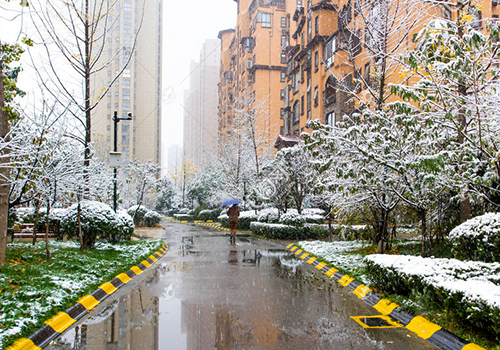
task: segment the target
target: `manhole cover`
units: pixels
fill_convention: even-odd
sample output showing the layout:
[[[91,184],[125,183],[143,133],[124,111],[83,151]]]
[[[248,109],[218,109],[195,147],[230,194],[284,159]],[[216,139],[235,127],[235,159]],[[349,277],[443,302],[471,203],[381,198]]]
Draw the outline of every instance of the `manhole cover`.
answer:
[[[379,316],[364,316],[350,317],[357,322],[364,328],[392,328],[403,327],[400,323],[394,321],[388,316],[377,315]]]

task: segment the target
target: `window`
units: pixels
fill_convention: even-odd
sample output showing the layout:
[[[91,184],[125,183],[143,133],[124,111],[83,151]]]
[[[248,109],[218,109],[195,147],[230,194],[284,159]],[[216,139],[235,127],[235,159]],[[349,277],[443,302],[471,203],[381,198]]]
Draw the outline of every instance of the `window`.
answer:
[[[123,91],[122,95],[122,99],[125,100],[130,100],[130,91],[126,90],[127,91]]]
[[[314,90],[313,100],[314,102],[314,107],[318,107],[318,86],[316,86]]]
[[[283,88],[280,92],[280,99],[283,100],[285,99],[285,92]]]
[[[301,115],[305,114],[304,113],[304,96],[302,96],[301,99]]]
[[[318,35],[319,33],[319,16],[316,16],[315,19],[315,35]]]
[[[334,126],[335,124],[335,112],[329,112],[325,117],[325,124],[330,126]]]
[[[119,107],[119,103],[115,103],[114,105],[115,109],[118,109]]]
[[[123,123],[122,126],[122,133],[126,133],[125,134],[130,132],[130,124],[128,123]]]
[[[123,82],[123,88],[126,89],[130,89],[131,85],[131,83],[129,79],[124,79]]]
[[[297,7],[302,6],[302,0],[297,0]]]
[[[476,28],[482,28],[482,11],[477,10],[477,8],[473,6],[470,6],[469,9],[469,13],[473,18],[471,25]]]
[[[359,29],[355,32],[357,33],[351,33],[351,52],[352,56],[355,56],[361,52],[362,48],[361,42],[361,38],[362,32],[361,34],[361,29]]]
[[[109,125],[107,125],[107,131],[110,131],[111,130],[111,126]]]
[[[317,72],[319,67],[319,53],[320,52],[316,51],[314,57],[314,71]]]
[[[335,35],[334,36],[330,41],[325,44],[324,49],[324,57],[326,68],[329,68],[334,65],[334,55],[337,50],[338,37],[339,36]]]
[[[115,92],[115,98],[119,98],[119,92]]]
[[[122,102],[122,109],[125,110],[130,110],[130,102],[124,102],[126,101]]]
[[[327,80],[325,87],[324,96],[324,104],[326,105],[330,105],[334,103],[336,103],[336,82],[334,77],[330,76]]]
[[[108,114],[107,116],[107,120],[111,120],[111,114]]]
[[[281,53],[281,62],[282,64],[286,64],[286,60],[287,58],[285,53]]]
[[[124,22],[131,22],[132,18],[132,14],[130,13],[124,13],[123,18]]]
[[[262,13],[258,13],[256,17],[254,19],[253,27],[256,28],[256,24],[259,23],[261,23],[261,27],[264,28],[271,28],[271,14],[269,13],[264,13],[260,12]]]
[[[128,135],[122,135],[121,142],[122,145],[129,145],[130,143],[130,136]]]
[[[447,20],[452,20],[452,10],[450,5],[449,4],[445,4],[444,7],[444,18]]]
[[[280,81],[283,82],[287,81],[286,80],[286,72],[281,72],[281,77]]]
[[[130,78],[131,74],[131,70],[129,69],[125,69],[123,73],[123,77],[128,78]]]
[[[288,45],[288,36],[286,35],[281,35],[281,45],[284,50]]]
[[[132,10],[132,4],[130,3],[125,3],[124,6],[124,11],[127,12],[131,12]]]
[[[123,33],[126,34],[131,34],[131,25],[129,24],[124,24],[123,27]]]
[[[283,28],[287,28],[287,18],[285,17],[281,17],[281,27]]]
[[[295,101],[293,109],[293,123],[298,123],[300,120],[300,103],[299,101]]]

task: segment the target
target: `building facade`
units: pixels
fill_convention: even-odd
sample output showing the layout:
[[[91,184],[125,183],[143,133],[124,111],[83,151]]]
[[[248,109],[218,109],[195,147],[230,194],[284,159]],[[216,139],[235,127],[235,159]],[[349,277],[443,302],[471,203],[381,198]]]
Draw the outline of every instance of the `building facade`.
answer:
[[[185,91],[184,102],[184,135],[183,146],[186,158],[190,160],[196,167],[201,167],[212,158],[216,151],[217,147],[217,111],[218,95],[217,86],[219,77],[220,57],[220,40],[216,39],[208,39],[203,45],[200,54],[200,60],[191,62],[190,73],[190,86],[189,90]]]
[[[235,133],[240,133],[240,128],[252,128],[252,132],[263,146],[270,145],[280,133],[281,117],[283,106],[283,90],[286,84],[286,50],[290,41],[291,16],[297,5],[297,0],[238,0],[237,21],[235,29],[222,30],[219,34],[221,41],[221,67],[219,81],[219,139],[230,141]]]
[[[135,158],[145,161],[151,160],[159,164],[161,163],[161,150],[162,58],[162,1],[148,2],[138,2],[130,0],[119,0],[110,16],[111,30],[107,30],[104,54],[102,59],[107,65],[105,69],[95,74],[92,83],[94,91],[98,91],[107,86],[113,84],[93,113],[92,136],[96,146],[96,154],[103,159],[107,159],[110,151],[114,148],[114,124],[113,117],[116,111],[117,118],[126,118],[129,112],[133,115],[131,121],[119,121],[117,125],[117,151],[127,158]],[[113,82],[116,75],[121,72],[120,76]]]

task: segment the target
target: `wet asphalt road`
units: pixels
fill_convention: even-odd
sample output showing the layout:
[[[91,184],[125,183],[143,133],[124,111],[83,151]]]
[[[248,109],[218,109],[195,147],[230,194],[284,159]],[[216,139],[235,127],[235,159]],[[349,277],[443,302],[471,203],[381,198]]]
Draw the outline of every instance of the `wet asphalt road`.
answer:
[[[304,349],[308,350],[319,349],[438,349],[404,328],[364,328],[351,317],[377,315],[376,311],[340,285],[327,281],[311,266],[300,261],[279,244],[249,236],[238,236],[236,243],[230,243],[228,234],[189,224],[163,223],[166,229],[162,236],[169,246],[169,251],[157,264],[111,297],[87,317],[78,322],[46,349],[142,349],[146,350],[165,349],[180,350],[209,349]]]

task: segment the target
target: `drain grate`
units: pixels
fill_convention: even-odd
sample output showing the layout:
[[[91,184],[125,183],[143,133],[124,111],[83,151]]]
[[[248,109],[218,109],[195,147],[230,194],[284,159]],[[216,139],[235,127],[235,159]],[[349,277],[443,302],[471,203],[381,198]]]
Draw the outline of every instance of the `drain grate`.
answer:
[[[399,323],[394,321],[388,316],[376,315],[378,316],[362,316],[350,317],[357,322],[364,328],[394,328],[403,327],[403,325]]]

